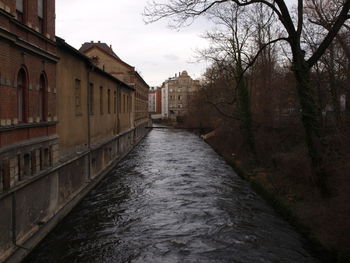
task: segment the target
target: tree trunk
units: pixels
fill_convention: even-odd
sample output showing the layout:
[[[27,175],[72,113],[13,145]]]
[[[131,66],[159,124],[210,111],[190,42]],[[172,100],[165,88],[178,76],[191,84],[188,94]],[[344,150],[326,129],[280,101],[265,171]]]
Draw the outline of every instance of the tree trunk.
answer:
[[[305,141],[308,151],[309,156],[311,161],[313,173],[313,179],[321,189],[321,191],[326,191],[325,180],[325,173],[322,167],[322,161],[320,145],[320,117],[317,105],[315,99],[314,91],[311,86],[310,77],[310,68],[303,56],[294,60],[294,65],[293,69],[294,73],[297,83],[297,90],[300,104],[301,108],[301,116],[305,134]]]
[[[335,73],[334,56],[334,46],[332,43],[329,47],[330,56],[329,67],[328,66],[329,87],[331,95],[331,98],[333,106],[333,111],[335,119],[337,125],[339,125],[340,121],[340,107],[338,93],[338,89],[336,85]]]
[[[236,85],[237,83],[238,106],[238,111],[241,119],[240,124],[243,134],[245,142],[247,145],[253,161],[254,163],[256,160],[256,154],[255,141],[252,124],[252,118],[250,102],[250,96],[247,84],[245,78],[242,74],[243,71],[241,65],[237,62],[237,78]]]

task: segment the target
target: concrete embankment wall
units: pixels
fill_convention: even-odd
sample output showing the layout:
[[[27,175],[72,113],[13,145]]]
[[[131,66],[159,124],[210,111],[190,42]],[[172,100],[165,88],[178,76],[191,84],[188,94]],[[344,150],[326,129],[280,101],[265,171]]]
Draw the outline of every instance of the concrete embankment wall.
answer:
[[[20,262],[71,210],[110,170],[114,168],[116,164],[136,146],[139,142],[148,132],[146,128],[149,124],[147,122],[114,137],[112,137],[97,145],[93,145],[90,150],[78,154],[73,158],[60,162],[49,170],[28,180],[23,184],[0,196],[0,262]]]

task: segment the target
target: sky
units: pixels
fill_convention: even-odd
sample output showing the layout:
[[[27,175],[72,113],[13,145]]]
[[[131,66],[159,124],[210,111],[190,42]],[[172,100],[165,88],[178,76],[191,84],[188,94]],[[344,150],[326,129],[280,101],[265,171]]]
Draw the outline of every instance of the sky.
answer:
[[[206,41],[199,36],[207,29],[209,22],[204,18],[197,20],[190,26],[175,30],[168,27],[166,20],[146,25],[143,20],[142,13],[148,1],[146,0],[56,0],[56,35],[66,40],[67,43],[78,49],[79,49],[84,42],[99,41],[112,45],[114,52],[123,60],[136,68],[136,69],[150,86],[159,86],[167,79],[184,70],[187,70],[191,77],[195,79],[200,77],[204,73],[205,69],[208,65],[204,62],[198,62],[196,58],[196,50],[205,48],[208,45]]]

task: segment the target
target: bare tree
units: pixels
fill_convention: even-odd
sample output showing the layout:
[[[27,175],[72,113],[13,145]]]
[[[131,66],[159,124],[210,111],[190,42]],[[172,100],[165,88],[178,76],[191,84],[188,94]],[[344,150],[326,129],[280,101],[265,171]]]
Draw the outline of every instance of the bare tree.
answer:
[[[276,16],[286,33],[286,37],[277,38],[262,46],[258,53],[267,46],[272,43],[282,40],[286,41],[289,45],[291,50],[293,61],[292,69],[297,83],[297,90],[301,108],[301,117],[305,132],[305,138],[308,151],[315,174],[320,182],[323,182],[324,171],[318,169],[321,167],[320,128],[320,120],[313,89],[310,80],[310,71],[324,53],[345,23],[350,17],[349,13],[350,7],[350,0],[341,0],[341,7],[336,13],[335,18],[329,26],[328,32],[319,44],[316,50],[307,56],[302,44],[301,40],[304,27],[304,0],[298,0],[296,20],[294,19],[284,0],[174,0],[162,1],[152,0],[145,9],[144,15],[147,22],[154,22],[164,18],[171,18],[175,25],[179,26],[189,22],[199,16],[205,14],[215,6],[224,4],[228,2],[232,2],[241,7],[262,4],[268,7]]]
[[[210,42],[210,47],[199,52],[201,57],[207,60],[214,62],[216,68],[220,68],[226,72],[225,76],[229,76],[233,80],[230,93],[233,93],[233,99],[228,100],[224,93],[218,103],[208,100],[216,109],[222,113],[222,106],[226,104],[234,106],[234,112],[229,113],[238,117],[245,142],[248,148],[253,160],[255,160],[256,153],[253,129],[252,124],[252,117],[250,103],[250,96],[248,88],[248,83],[244,71],[251,59],[249,46],[247,42],[252,40],[252,36],[253,31],[248,19],[243,16],[244,8],[239,8],[235,5],[231,3],[224,3],[226,5],[218,6],[208,11],[210,18],[215,24],[217,28],[214,32],[208,32],[203,36]]]
[[[333,107],[336,111],[336,115],[339,123],[340,113],[339,90],[341,79],[345,78],[350,82],[350,25],[346,22],[336,36],[334,41],[328,48],[319,61],[323,67],[328,76],[329,89],[331,94]],[[338,0],[306,0],[305,13],[310,23],[308,26],[309,32],[305,32],[306,37],[305,38],[311,49],[316,49],[315,39],[320,39],[320,36],[324,37],[330,29],[342,7],[342,2]]]

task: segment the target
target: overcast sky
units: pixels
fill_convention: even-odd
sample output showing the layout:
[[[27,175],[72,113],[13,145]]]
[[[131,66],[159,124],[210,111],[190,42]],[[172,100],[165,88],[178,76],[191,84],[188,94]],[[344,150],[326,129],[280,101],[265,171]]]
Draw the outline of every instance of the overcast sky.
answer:
[[[199,78],[206,68],[206,63],[193,63],[196,49],[206,47],[206,41],[201,38],[200,34],[204,32],[208,23],[204,18],[197,21],[189,27],[183,28],[178,31],[167,28],[167,21],[163,21],[148,25],[143,22],[142,12],[146,4],[147,0],[61,0],[56,1],[56,35],[64,39],[75,48],[79,49],[84,42],[95,41],[99,40],[112,46],[116,54],[123,60],[136,68],[150,86],[160,86],[162,82],[176,73],[185,70],[194,78]]]

